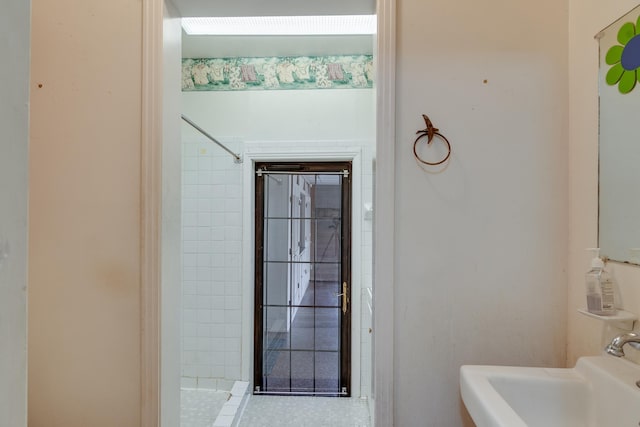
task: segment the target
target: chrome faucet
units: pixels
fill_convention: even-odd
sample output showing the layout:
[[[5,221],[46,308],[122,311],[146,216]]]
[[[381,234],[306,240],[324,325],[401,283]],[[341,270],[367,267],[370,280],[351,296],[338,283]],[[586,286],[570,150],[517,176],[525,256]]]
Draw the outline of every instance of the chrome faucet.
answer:
[[[612,340],[610,344],[606,346],[605,350],[607,353],[617,357],[622,357],[625,355],[623,349],[623,345],[628,344],[634,348],[640,350],[640,335],[636,333],[632,332],[627,332],[629,333],[624,333],[617,336]]]

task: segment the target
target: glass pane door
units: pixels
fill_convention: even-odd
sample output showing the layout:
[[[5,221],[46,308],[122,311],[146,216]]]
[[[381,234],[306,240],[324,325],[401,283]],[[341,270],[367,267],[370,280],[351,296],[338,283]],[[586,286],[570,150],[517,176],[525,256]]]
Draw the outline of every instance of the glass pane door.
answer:
[[[350,275],[349,238],[350,200],[350,163],[336,164],[308,164],[282,165],[258,164],[256,186],[256,335],[255,392],[281,394],[348,395],[350,311],[348,305]]]

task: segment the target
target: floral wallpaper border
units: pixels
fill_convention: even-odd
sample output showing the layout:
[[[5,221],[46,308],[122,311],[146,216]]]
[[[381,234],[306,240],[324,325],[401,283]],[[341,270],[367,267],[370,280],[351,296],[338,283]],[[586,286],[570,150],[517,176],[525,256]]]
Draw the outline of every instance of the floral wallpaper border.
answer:
[[[369,88],[373,87],[374,76],[373,55],[351,55],[349,56],[319,56],[246,58],[186,58],[182,60],[182,91],[222,91],[302,89],[326,89]]]

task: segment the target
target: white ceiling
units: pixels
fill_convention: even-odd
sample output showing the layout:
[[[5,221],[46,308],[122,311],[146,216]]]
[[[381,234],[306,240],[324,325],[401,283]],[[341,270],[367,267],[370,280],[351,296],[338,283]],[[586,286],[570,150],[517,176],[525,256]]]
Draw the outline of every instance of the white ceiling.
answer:
[[[229,16],[292,16],[315,15],[348,15],[375,14],[376,0],[324,0],[320,1],[298,0],[172,0],[180,15],[184,17]]]
[[[188,36],[183,31],[182,44],[182,58],[220,57],[312,56],[362,54],[373,54],[374,36]],[[320,1],[296,0],[172,0],[182,17],[209,16],[292,16],[345,14],[343,15],[375,14],[376,0],[324,0]]]

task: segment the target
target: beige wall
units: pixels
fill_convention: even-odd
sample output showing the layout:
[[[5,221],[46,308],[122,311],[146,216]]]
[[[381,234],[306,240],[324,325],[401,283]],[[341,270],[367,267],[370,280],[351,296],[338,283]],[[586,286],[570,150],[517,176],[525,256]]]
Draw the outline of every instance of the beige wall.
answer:
[[[30,172],[29,359],[29,425],[33,427],[118,426],[126,427],[139,425],[140,397],[140,189],[141,69],[141,4],[139,0],[85,1],[65,0],[56,2],[33,0],[32,71]]]
[[[394,334],[395,426],[470,426],[459,398],[458,373],[461,364],[505,364],[547,366],[564,366],[566,345],[568,190],[567,155],[567,109],[568,2],[555,0],[509,1],[398,0],[398,41],[396,174],[395,303]],[[421,168],[413,157],[412,148],[416,130],[425,128],[420,114],[428,114],[436,127],[450,139],[453,152],[449,165],[438,173],[438,168]]]
[[[569,50],[570,126],[570,227],[569,272],[568,341],[568,364],[573,365],[579,356],[601,353],[606,343],[618,330],[606,327],[598,321],[579,315],[576,310],[585,306],[584,285],[584,274],[589,266],[589,257],[584,248],[597,246],[598,194],[598,44],[594,38],[595,34],[637,5],[636,0],[615,0],[604,2],[596,0],[570,0]],[[619,286],[624,307],[629,312],[640,313],[640,267],[610,263]],[[632,349],[627,354],[634,354]]]
[[[493,0],[481,3],[466,2],[399,0],[398,43],[397,239],[396,309],[396,425],[459,425],[464,423],[457,397],[457,370],[461,363],[499,363],[559,366],[565,362],[565,314],[568,305],[568,363],[581,355],[598,353],[612,332],[574,312],[583,302],[582,274],[589,263],[582,248],[595,245],[597,225],[597,45],[592,35],[636,4],[632,1],[569,0],[570,20],[564,2],[546,0],[531,4]],[[141,2],[126,0],[105,3],[96,0],[51,2],[34,0],[33,9],[30,246],[29,418],[31,426],[136,426],[139,422],[139,283]],[[454,153],[449,168],[440,174],[424,173],[414,162],[409,147],[425,112],[452,142]],[[637,267],[614,266],[627,310],[640,312],[640,273]],[[566,152],[568,80],[570,114],[569,159]],[[566,303],[567,264],[570,299]],[[568,260],[565,240],[569,228]]]

